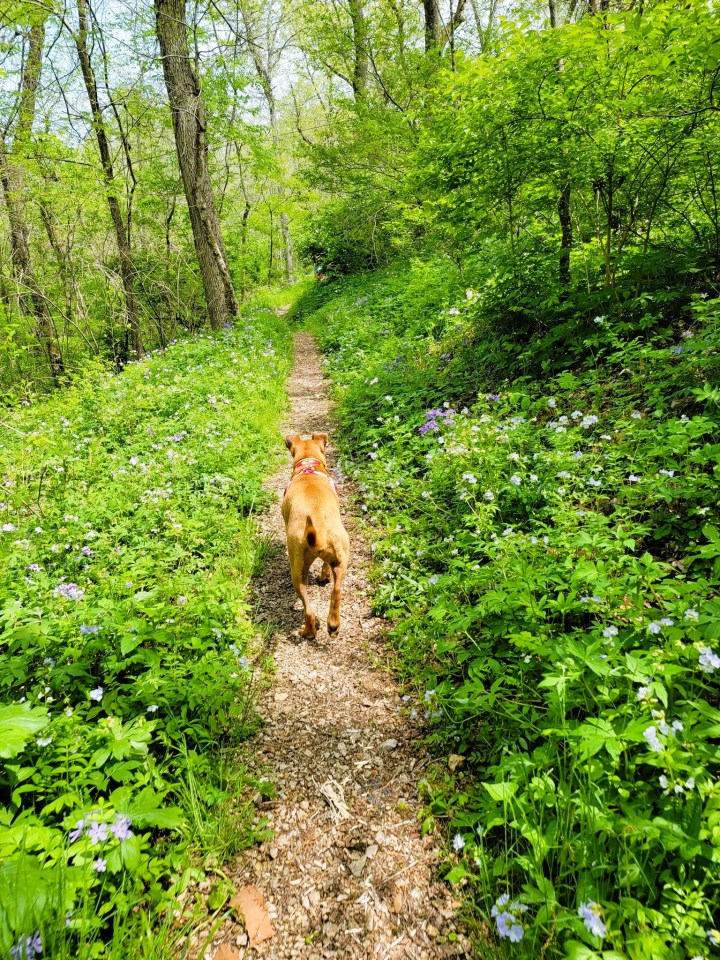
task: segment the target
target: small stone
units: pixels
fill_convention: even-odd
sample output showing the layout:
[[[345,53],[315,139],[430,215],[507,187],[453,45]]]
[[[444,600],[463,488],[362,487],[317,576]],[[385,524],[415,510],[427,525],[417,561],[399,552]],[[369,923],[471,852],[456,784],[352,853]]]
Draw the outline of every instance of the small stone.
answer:
[[[465,756],[456,754],[450,754],[448,758],[448,766],[451,773],[453,773],[457,770],[462,768],[465,764]]]
[[[398,745],[398,741],[394,739],[390,738],[382,743],[379,749],[383,751],[390,751],[396,749]]]
[[[439,935],[439,930],[432,923],[428,923],[426,927],[426,932],[429,937],[433,939],[437,938]]]
[[[271,847],[268,852],[269,852],[269,855],[272,860],[276,859],[278,855],[278,849],[275,847]]]
[[[379,848],[377,844],[372,844],[366,848],[365,853],[368,859],[373,859],[376,855]]]

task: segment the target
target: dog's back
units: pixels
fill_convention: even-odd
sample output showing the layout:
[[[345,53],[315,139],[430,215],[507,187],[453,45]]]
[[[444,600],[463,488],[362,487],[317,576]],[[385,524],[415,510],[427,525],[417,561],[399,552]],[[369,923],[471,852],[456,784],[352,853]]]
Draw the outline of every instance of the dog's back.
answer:
[[[303,440],[298,434],[286,436],[286,444],[293,458],[293,472],[282,502],[282,512],[286,527],[288,552],[293,583],[302,601],[305,612],[305,624],[301,634],[315,637],[316,625],[314,614],[310,611],[306,588],[310,567],[316,558],[323,559],[323,579],[334,579],[328,621],[328,632],[334,634],[340,627],[340,593],[349,557],[349,538],[343,526],[338,497],[334,482],[328,473],[325,457],[327,434],[313,433],[311,440]]]

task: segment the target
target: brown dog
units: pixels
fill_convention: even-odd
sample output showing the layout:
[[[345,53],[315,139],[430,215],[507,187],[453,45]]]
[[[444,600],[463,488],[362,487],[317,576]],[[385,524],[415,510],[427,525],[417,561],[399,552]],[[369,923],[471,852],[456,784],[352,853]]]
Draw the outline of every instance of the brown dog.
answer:
[[[340,626],[341,585],[347,572],[349,553],[349,538],[343,526],[335,484],[327,470],[325,454],[328,434],[314,432],[311,439],[304,440],[297,434],[288,435],[284,441],[293,458],[293,472],[282,501],[282,513],[286,527],[288,552],[293,586],[302,602],[304,611],[304,625],[300,632],[301,636],[315,638],[317,631],[317,620],[311,608],[307,591],[309,569],[318,556],[324,561],[320,579],[333,582],[327,625],[329,635],[335,634]]]

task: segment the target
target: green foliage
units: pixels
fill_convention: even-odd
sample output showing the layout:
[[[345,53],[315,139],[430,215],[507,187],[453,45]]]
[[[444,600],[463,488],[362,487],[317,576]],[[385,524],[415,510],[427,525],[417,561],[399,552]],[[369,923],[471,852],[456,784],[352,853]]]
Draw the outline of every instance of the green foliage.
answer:
[[[490,930],[483,941],[488,956],[656,958],[702,957],[714,933],[720,840],[717,795],[720,655],[719,429],[720,301],[695,295],[677,320],[674,303],[639,335],[620,310],[591,324],[582,350],[561,362],[543,333],[519,345],[493,331],[483,296],[465,286],[447,260],[326,287],[324,304],[311,303],[310,325],[322,339],[338,395],[348,460],[374,540],[375,603],[397,623],[393,633],[411,717],[426,721],[435,750],[465,756],[465,769],[428,776],[426,830],[440,822],[455,839],[448,879],[465,887]]]
[[[3,493],[0,505],[0,646],[3,664],[0,687],[0,955],[39,930],[47,956],[136,955],[132,944],[147,916],[164,912],[195,874],[187,855],[228,856],[257,835],[247,794],[252,782],[242,767],[230,772],[225,757],[252,726],[252,664],[246,655],[254,631],[248,612],[247,586],[261,551],[252,515],[265,502],[261,484],[272,458],[288,360],[288,336],[272,310],[257,307],[234,329],[184,340],[113,377],[99,365],[61,393],[7,416],[2,424],[0,454]]]

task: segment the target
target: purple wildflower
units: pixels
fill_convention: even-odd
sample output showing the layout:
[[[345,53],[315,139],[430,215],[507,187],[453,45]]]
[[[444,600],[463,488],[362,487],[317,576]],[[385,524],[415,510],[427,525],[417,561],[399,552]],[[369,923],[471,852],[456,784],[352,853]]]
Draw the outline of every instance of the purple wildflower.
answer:
[[[78,585],[74,583],[61,583],[54,589],[54,596],[57,597],[62,596],[69,599],[80,600],[84,597],[84,590],[78,587]]]
[[[107,868],[107,860],[101,857],[96,860],[93,864],[93,868],[96,872],[101,873],[106,872]]]
[[[132,819],[119,813],[115,821],[111,826],[110,830],[117,840],[121,841],[121,842],[133,836],[133,834],[130,828]]]
[[[431,420],[420,426],[418,432],[422,435],[424,435],[430,431],[437,431],[439,428],[437,422],[433,420]]]
[[[76,822],[75,827],[69,834],[69,839],[71,843],[75,842],[82,836],[86,822],[84,819],[80,819],[80,820]]]
[[[103,822],[92,821],[89,826],[87,832],[93,846],[108,839],[108,824]]]
[[[86,635],[97,635],[100,631],[100,626],[94,625],[90,625],[82,624],[80,627],[81,634]]]

